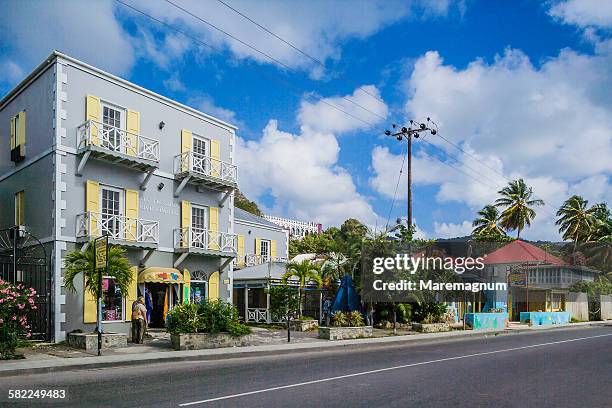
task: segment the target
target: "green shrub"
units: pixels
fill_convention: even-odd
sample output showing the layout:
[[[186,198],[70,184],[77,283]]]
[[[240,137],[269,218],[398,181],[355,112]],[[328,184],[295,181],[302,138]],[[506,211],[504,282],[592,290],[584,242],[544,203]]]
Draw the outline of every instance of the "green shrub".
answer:
[[[166,323],[167,331],[172,334],[189,333],[198,333],[204,326],[204,320],[200,308],[198,304],[182,304],[173,308],[168,314]]]
[[[234,336],[238,336],[250,333],[250,328],[239,323],[239,316],[237,310],[232,304],[218,300],[214,300],[196,304],[185,304],[179,305],[172,309],[168,314],[166,325],[168,332],[172,334],[199,333],[209,333],[228,332]]]
[[[314,317],[306,316],[301,316],[300,315],[299,320],[317,320],[313,318]]]
[[[348,325],[348,315],[343,312],[337,312],[332,315],[332,323],[331,321],[332,326],[337,327],[347,327]]]
[[[348,326],[351,327],[361,327],[365,325],[364,318],[363,320],[363,315],[358,311],[352,311],[354,312],[347,313]]]
[[[447,310],[447,306],[442,303],[425,303],[415,304],[413,308],[413,313],[414,321],[421,323],[427,324],[432,323],[440,323],[444,322],[444,316]]]
[[[6,359],[23,358],[23,356],[15,352],[16,348],[20,346],[24,337],[28,339],[31,335],[31,327],[28,321],[28,314],[37,308],[34,303],[36,292],[33,288],[27,288],[22,284],[15,285],[0,279],[0,359]]]
[[[245,335],[250,334],[252,330],[251,329],[250,327],[241,323],[232,321],[228,323],[227,327],[227,331],[231,336],[235,337],[239,337]]]
[[[282,285],[284,286],[271,286],[267,291],[270,295],[270,313],[272,321],[279,322],[286,320],[287,308],[291,316],[297,316],[299,313],[299,302],[298,289],[290,286]]]

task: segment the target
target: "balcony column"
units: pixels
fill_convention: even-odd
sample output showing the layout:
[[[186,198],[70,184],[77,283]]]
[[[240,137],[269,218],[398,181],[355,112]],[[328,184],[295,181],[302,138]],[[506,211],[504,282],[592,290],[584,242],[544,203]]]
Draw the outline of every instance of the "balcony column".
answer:
[[[270,293],[268,289],[266,292],[266,321],[267,323],[271,323],[270,303]]]
[[[248,320],[248,288],[245,283],[244,293],[245,311],[245,324]]]

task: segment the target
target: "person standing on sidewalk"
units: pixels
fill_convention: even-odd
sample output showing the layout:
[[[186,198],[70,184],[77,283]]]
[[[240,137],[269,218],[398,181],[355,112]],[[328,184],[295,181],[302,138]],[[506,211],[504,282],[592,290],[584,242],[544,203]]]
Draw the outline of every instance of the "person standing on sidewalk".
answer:
[[[143,344],[143,339],[144,333],[147,322],[147,310],[145,304],[145,300],[143,296],[141,296],[132,304],[132,342],[136,344]]]

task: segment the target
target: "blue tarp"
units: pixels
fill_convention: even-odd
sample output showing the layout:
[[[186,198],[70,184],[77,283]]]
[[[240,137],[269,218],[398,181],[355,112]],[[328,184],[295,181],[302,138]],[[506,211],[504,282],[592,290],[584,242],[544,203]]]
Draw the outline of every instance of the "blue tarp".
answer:
[[[352,279],[349,275],[345,275],[341,282],[341,284],[334,302],[332,309],[332,313],[339,311],[346,312],[357,311],[361,310],[359,298],[354,288]]]

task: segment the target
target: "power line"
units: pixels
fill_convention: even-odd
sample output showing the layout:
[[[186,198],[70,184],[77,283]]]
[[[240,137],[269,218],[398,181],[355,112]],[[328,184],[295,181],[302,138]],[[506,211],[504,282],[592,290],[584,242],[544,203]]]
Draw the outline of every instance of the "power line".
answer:
[[[266,32],[290,47],[301,54],[308,58],[323,68],[327,69],[325,63],[318,59],[314,57],[305,51],[299,48],[290,42],[281,37],[266,27],[256,21],[244,13],[231,6],[222,0],[217,1],[222,4]],[[375,95],[370,93],[364,89],[360,88],[358,89],[375,99],[381,103],[386,104],[382,99]]]
[[[224,52],[222,50],[200,39],[163,21],[158,19],[147,13],[121,0],[114,0],[118,3],[158,23],[163,26],[184,36],[221,54]],[[330,107],[365,124],[370,127],[377,126],[371,122],[358,117],[327,101],[323,98],[313,94],[307,96],[309,96]],[[270,80],[280,83],[290,88],[297,89],[301,96],[304,92],[291,83],[280,80],[275,75],[274,77],[268,76],[259,71],[258,70],[258,75],[266,76]],[[233,58],[231,60],[238,61],[237,59]]]
[[[397,196],[397,192],[399,187],[399,185],[403,171],[403,169],[408,153],[406,150],[406,154],[403,157],[402,163],[400,169],[397,182],[396,185],[394,194],[390,209],[388,215],[388,217],[385,229],[387,229],[389,225],[390,220],[392,211],[393,211],[395,201]]]
[[[219,27],[170,0],[164,0],[169,4],[180,10],[203,23],[245,46],[261,55],[278,64],[290,71],[296,73],[295,69],[286,64],[274,57],[244,41]],[[345,96],[341,96],[341,98],[370,113],[383,119],[387,119],[376,112],[374,112],[349,98]]]

